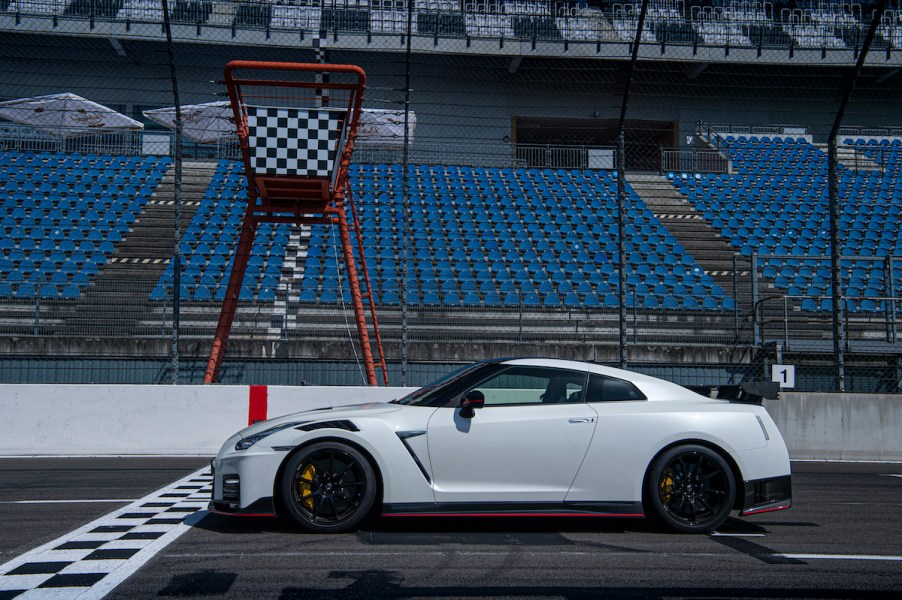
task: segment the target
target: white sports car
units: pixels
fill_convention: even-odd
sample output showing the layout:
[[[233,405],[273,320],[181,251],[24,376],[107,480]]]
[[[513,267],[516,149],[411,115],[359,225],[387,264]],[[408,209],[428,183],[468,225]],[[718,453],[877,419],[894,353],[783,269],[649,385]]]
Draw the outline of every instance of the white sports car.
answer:
[[[255,424],[228,439],[213,462],[215,478],[211,510],[221,513],[252,515],[288,515],[307,531],[336,532],[351,530],[374,511],[386,517],[484,516],[653,517],[679,532],[706,532],[720,526],[734,509],[745,515],[788,508],[791,504],[791,473],[787,447],[758,396],[742,391],[734,401],[712,399],[660,379],[593,364],[549,359],[506,359],[474,363],[395,401],[306,411]]]

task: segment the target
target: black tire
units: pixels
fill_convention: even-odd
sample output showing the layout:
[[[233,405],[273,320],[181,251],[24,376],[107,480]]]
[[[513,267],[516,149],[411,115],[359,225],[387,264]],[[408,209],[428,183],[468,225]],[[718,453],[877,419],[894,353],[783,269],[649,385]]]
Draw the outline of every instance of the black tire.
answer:
[[[736,486],[732,470],[722,456],[708,448],[696,445],[685,445],[672,448],[663,453],[653,464],[646,482],[645,498],[647,511],[671,529],[688,533],[702,533],[712,531],[721,525],[729,516],[735,500]]]
[[[339,442],[319,442],[311,445],[294,454],[286,463],[280,483],[280,493],[288,515],[305,530],[318,533],[337,533],[353,530],[367,517],[375,502],[377,487],[375,472],[366,457],[354,448]]]

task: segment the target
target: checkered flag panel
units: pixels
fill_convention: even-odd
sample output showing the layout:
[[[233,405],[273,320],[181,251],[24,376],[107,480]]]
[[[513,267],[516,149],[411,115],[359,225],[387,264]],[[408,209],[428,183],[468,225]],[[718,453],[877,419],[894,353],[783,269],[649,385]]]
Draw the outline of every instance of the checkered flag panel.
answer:
[[[330,177],[332,171],[346,111],[330,109],[302,109],[247,106],[250,158],[253,171],[260,175],[292,175],[312,177]]]

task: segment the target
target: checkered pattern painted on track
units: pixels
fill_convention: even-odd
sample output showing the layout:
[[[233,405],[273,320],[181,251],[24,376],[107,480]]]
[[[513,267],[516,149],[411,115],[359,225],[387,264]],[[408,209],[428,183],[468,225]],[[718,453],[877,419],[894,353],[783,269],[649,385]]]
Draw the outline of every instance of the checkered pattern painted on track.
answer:
[[[201,518],[211,497],[212,477],[209,468],[204,468],[176,482],[42,546],[28,552],[0,566],[0,599],[87,599],[102,598],[170,543],[191,528],[190,524]]]

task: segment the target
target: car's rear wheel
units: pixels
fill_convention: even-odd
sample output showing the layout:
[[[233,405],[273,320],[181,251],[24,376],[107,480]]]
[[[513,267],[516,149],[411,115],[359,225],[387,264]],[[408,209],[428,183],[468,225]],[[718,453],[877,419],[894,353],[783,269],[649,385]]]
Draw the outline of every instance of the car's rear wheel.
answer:
[[[294,454],[286,463],[281,482],[282,499],[289,515],[304,529],[314,532],[342,532],[354,529],[371,512],[376,496],[376,478],[373,468],[365,456],[351,446],[337,442],[319,442],[311,445]]]
[[[736,489],[735,481],[731,468],[720,454],[706,447],[697,445],[685,445],[672,448],[662,454],[654,463],[647,479],[646,502],[653,516],[657,517],[668,527],[682,532],[697,533],[712,531],[723,523],[728,517],[734,504]]]

